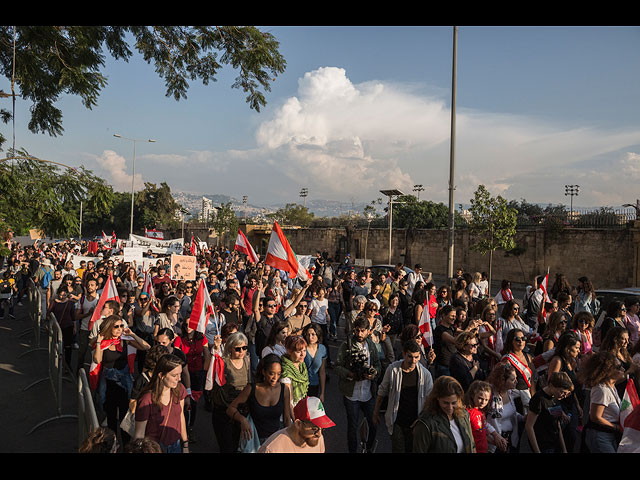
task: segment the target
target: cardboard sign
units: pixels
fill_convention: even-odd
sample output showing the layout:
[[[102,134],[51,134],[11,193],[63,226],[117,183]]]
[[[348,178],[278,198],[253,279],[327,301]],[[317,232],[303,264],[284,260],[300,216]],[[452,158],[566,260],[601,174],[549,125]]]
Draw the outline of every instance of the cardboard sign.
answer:
[[[180,281],[183,280],[196,280],[196,257],[187,255],[177,255],[173,254],[171,257],[171,267],[170,276],[172,280]]]
[[[128,262],[132,263],[135,261],[137,266],[138,265],[142,264],[144,249],[141,247],[124,247],[123,250],[124,262]]]
[[[132,247],[142,247],[144,251],[150,250],[154,253],[167,255],[174,254],[182,254],[184,246],[183,239],[184,238],[162,240],[158,239],[148,238],[136,235],[130,235],[129,241]]]

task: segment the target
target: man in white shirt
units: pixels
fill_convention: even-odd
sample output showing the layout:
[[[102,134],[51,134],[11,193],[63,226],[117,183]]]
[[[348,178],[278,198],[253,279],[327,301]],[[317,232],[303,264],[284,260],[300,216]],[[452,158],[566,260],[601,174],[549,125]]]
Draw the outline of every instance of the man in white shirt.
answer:
[[[78,346],[78,361],[77,370],[84,367],[85,356],[89,346],[89,330],[88,325],[91,317],[98,303],[99,299],[97,292],[97,281],[92,278],[86,282],[85,289],[85,293],[77,303],[76,301],[75,318],[79,325],[77,340]]]
[[[425,283],[424,277],[422,275],[422,269],[421,264],[416,264],[414,268],[414,272],[412,272],[407,275],[408,287],[407,291],[412,297],[415,286],[419,281]]]

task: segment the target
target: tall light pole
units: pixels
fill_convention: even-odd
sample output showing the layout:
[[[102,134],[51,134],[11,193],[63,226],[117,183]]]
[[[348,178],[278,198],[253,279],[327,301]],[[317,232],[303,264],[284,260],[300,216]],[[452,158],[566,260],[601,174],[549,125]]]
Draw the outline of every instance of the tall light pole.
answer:
[[[450,168],[449,191],[449,230],[448,253],[448,274],[449,286],[453,280],[454,239],[454,193],[455,185],[454,181],[455,169],[455,120],[456,116],[455,112],[456,100],[456,84],[457,44],[457,31],[458,27],[454,25],[453,34],[453,49],[452,72],[452,92],[451,115],[451,129],[450,152]]]
[[[579,190],[579,185],[565,185],[565,196],[570,196],[570,221],[573,221],[573,196],[578,196]]]
[[[244,208],[245,224],[246,226],[247,220],[247,206],[248,196],[244,195],[242,200]]]
[[[416,196],[419,201],[420,192],[425,190],[422,184],[416,184],[418,185],[414,185],[413,191],[418,193],[417,194]]]
[[[130,231],[130,235],[133,235],[133,227],[134,205],[134,193],[135,171],[136,147],[136,141],[142,141],[152,143],[156,141],[152,139],[141,140],[124,137],[118,134],[114,134],[114,137],[132,141],[134,146],[133,153],[132,179],[131,196],[131,208]]]
[[[308,189],[306,188],[302,188],[299,195],[303,198],[304,206],[306,209],[306,198],[308,194]]]
[[[403,202],[394,202],[393,199],[394,196],[404,195],[402,192],[396,189],[390,190],[383,190],[379,191],[384,195],[389,197],[388,215],[389,219],[389,245],[388,260],[388,264],[391,265],[392,253],[392,227],[393,205],[395,203],[405,203]]]

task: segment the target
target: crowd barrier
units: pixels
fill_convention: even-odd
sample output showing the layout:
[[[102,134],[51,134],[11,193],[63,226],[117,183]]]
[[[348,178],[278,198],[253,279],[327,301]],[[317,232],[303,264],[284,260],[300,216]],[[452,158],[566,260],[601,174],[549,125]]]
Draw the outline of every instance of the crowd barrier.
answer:
[[[65,375],[65,359],[62,332],[54,314],[50,312],[49,317],[49,335],[48,376],[42,379],[36,381],[23,389],[25,391],[36,385],[49,380],[55,398],[57,415],[41,422],[30,430],[27,435],[29,435],[42,426],[56,420],[70,418],[78,418],[77,415],[62,414],[62,384],[63,380],[69,380]],[[72,381],[76,380],[72,376]]]
[[[85,369],[80,368],[78,378],[78,447],[82,444],[89,434],[100,426],[97,416],[94,403]]]
[[[28,283],[28,297],[29,301],[28,310],[28,316],[31,323],[31,327],[21,333],[18,337],[22,337],[33,333],[33,348],[22,353],[18,358],[20,358],[26,354],[38,351],[45,351],[48,349],[41,346],[41,339],[42,327],[41,323],[42,309],[42,294],[39,287],[34,283],[33,279],[29,278]]]

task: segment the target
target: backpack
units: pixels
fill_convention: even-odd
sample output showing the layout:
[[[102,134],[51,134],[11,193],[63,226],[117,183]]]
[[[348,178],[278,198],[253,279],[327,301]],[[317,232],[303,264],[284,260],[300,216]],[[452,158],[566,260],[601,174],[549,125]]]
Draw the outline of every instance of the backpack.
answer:
[[[40,286],[45,289],[46,289],[50,286],[49,285],[53,278],[51,269],[45,270],[47,269],[43,269],[44,273],[40,282]]]

